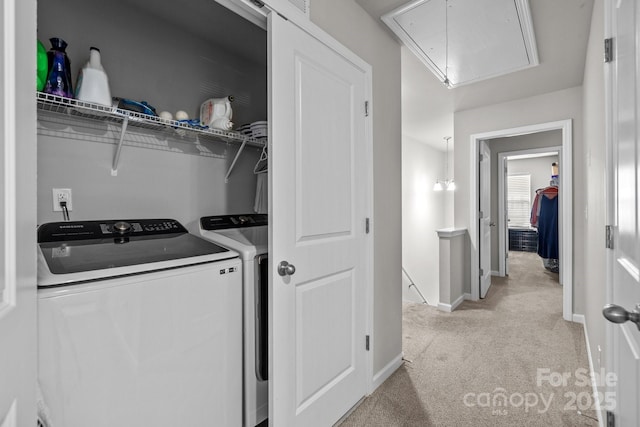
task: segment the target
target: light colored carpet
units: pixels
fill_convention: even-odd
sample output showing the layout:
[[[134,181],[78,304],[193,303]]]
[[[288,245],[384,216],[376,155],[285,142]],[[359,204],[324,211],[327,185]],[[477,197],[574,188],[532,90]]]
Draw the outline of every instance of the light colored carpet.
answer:
[[[588,377],[588,362],[582,325],[562,320],[562,288],[557,281],[557,275],[544,270],[540,257],[533,253],[510,252],[510,277],[495,278],[486,299],[476,302],[465,301],[454,313],[445,313],[423,304],[408,304],[404,305],[403,337],[404,365],[358,407],[342,422],[341,427],[366,426],[597,426],[597,421],[577,413],[580,408],[584,414],[594,417],[590,383],[583,377]],[[561,374],[566,377],[565,385],[559,384]]]

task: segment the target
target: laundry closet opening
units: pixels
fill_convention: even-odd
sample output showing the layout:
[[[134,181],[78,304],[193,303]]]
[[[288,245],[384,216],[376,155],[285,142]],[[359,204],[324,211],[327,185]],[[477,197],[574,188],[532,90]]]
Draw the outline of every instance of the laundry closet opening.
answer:
[[[256,227],[243,229],[246,235],[261,236],[261,260],[266,259],[267,235],[267,33],[265,23],[250,21],[213,0],[168,1],[120,0],[105,2],[88,2],[80,0],[42,0],[38,2],[37,37],[47,51],[53,44],[64,45],[69,79],[67,93],[56,93],[44,87],[35,96],[38,100],[37,135],[37,224],[64,221],[61,212],[54,210],[53,189],[68,189],[72,197],[67,220],[76,221],[146,218],[172,218],[186,227],[190,233],[209,239],[201,230],[202,218],[226,218],[228,231],[248,221]],[[117,336],[119,345],[103,345],[130,364],[114,368],[113,364],[103,367],[106,384],[89,380],[101,393],[85,393],[84,409],[108,425],[123,407],[100,409],[113,403],[108,392],[118,388],[117,396],[134,407],[138,399],[148,407],[159,404],[172,414],[180,413],[182,401],[193,402],[196,396],[188,396],[187,380],[198,383],[197,375],[187,376],[177,369],[152,378],[163,397],[180,390],[183,401],[174,400],[175,405],[165,405],[151,393],[138,392],[132,384],[152,376],[143,368],[165,357],[179,360],[206,379],[214,360],[234,361],[233,370],[219,374],[232,376],[233,389],[222,390],[221,397],[207,408],[221,424],[255,426],[268,417],[268,386],[266,371],[266,302],[261,305],[263,321],[257,327],[254,312],[242,309],[248,296],[253,306],[254,283],[246,278],[246,269],[234,266],[221,270],[220,277],[242,276],[246,285],[213,301],[197,303],[234,312],[233,323],[220,321],[194,338],[189,348],[199,359],[171,351],[173,342],[160,332],[172,333],[181,320],[171,309],[184,306],[191,278],[186,276],[181,291],[160,293],[158,287],[140,298],[141,310],[149,305],[157,309],[159,319],[132,316],[129,323],[117,323],[125,309],[104,312],[102,326],[91,332],[96,337]],[[79,72],[88,62],[91,47],[98,48],[108,83],[108,93],[99,102],[78,96]],[[54,397],[65,396],[53,381],[43,385],[43,400],[55,408],[54,416],[63,417]],[[243,350],[236,346],[244,326],[242,349],[258,347],[256,360],[243,356]],[[40,366],[69,353],[62,349],[49,355],[39,354]],[[214,98],[213,119],[204,121],[200,108]],[[209,394],[225,388],[223,381],[212,381],[204,387]],[[215,337],[215,359],[201,349]],[[227,334],[235,341],[233,347],[216,337]],[[241,372],[235,368],[250,359],[257,367],[245,366]],[[79,372],[84,368],[83,361],[69,361]],[[196,323],[208,325],[212,317],[201,316]],[[82,342],[69,327],[69,341]],[[136,301],[116,301],[125,308],[134,306]],[[82,88],[89,87],[88,73],[83,74]],[[257,329],[264,331],[260,337],[249,334]],[[187,414],[198,419],[208,412]],[[227,241],[218,244],[239,251]],[[167,243],[166,253],[176,249]],[[244,268],[252,264],[242,257]],[[60,420],[59,425],[77,425]],[[185,312],[197,312],[190,305]],[[242,388],[244,397],[234,392]],[[135,326],[138,320],[146,329]]]

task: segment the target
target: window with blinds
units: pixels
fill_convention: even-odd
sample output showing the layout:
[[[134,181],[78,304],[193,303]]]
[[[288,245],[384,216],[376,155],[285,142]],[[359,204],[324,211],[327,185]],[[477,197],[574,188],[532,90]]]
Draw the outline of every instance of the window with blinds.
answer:
[[[531,198],[531,181],[530,174],[521,174],[517,175],[509,175],[507,178],[507,206],[508,226],[511,228],[530,228]]]

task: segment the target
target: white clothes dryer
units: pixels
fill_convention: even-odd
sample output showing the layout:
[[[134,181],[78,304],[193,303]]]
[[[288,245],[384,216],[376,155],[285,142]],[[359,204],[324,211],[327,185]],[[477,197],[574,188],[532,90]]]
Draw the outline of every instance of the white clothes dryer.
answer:
[[[268,319],[267,315],[268,299],[268,216],[264,214],[247,214],[243,215],[227,215],[203,217],[200,221],[200,235],[210,241],[238,252],[242,260],[243,281],[244,379],[244,427],[253,427],[268,418],[269,411],[268,378]]]

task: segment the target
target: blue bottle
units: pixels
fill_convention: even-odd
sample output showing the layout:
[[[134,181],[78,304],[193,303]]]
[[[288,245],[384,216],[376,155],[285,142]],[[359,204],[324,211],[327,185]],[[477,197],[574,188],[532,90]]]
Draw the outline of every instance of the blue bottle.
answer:
[[[71,78],[70,62],[65,51],[67,44],[63,39],[57,38],[51,38],[50,40],[52,47],[48,54],[50,67],[44,92],[51,94],[69,98],[73,98],[73,92]]]

